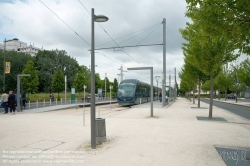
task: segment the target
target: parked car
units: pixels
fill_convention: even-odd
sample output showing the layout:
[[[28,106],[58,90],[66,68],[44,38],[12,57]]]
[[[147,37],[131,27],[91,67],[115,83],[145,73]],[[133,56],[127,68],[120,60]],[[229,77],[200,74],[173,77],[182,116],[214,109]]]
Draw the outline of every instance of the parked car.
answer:
[[[90,102],[91,100],[91,95],[90,93],[86,99],[86,102]],[[98,98],[98,94],[95,94],[95,100],[97,101],[99,97]]]
[[[233,93],[229,94],[227,96],[228,99],[235,99],[235,97]]]

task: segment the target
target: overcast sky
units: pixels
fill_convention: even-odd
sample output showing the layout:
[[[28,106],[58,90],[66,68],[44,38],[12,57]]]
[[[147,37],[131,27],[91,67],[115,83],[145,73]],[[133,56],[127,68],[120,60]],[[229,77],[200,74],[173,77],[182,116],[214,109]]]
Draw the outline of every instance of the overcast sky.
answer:
[[[66,50],[68,54],[76,59],[80,65],[89,66],[91,62],[89,48],[90,50],[91,36],[91,8],[95,8],[95,15],[101,14],[109,17],[109,21],[99,24],[95,22],[95,44],[96,48],[110,47],[119,46],[155,44],[162,44],[163,40],[163,27],[161,23],[164,17],[166,19],[166,37],[167,43],[166,52],[167,50],[166,60],[167,76],[170,73],[173,77],[175,66],[177,70],[177,76],[183,63],[183,55],[181,47],[183,40],[178,30],[185,27],[185,24],[189,19],[185,17],[186,5],[185,0],[99,0],[92,1],[82,0],[40,0],[24,0],[20,1],[16,0],[11,1],[7,0],[0,0],[0,40],[17,38],[27,43],[34,43],[35,47],[42,47],[48,50],[57,49],[62,50]],[[162,76],[163,66],[163,46],[151,46],[149,47],[137,47],[120,49],[99,50],[95,55],[96,72],[100,74],[102,80],[107,72],[107,77],[113,82],[114,78],[118,79],[119,69],[122,63],[125,70],[129,67],[154,67],[154,76]],[[124,74],[124,79],[135,78],[148,83],[150,75],[149,71],[129,71]],[[54,15],[48,8],[58,15],[62,20],[70,26],[70,28]],[[79,34],[82,37],[77,36],[75,32]],[[172,86],[174,79],[172,76]],[[154,78],[154,86],[156,82]],[[168,76],[167,77],[167,85],[168,83]],[[113,38],[116,42],[112,41]],[[126,36],[122,38],[119,37]]]

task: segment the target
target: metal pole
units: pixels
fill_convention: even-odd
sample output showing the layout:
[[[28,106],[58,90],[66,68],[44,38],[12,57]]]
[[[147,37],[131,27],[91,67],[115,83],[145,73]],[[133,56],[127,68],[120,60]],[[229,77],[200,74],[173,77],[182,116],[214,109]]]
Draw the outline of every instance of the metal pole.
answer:
[[[85,105],[83,105],[83,124],[85,127]]]
[[[20,78],[18,74],[17,76],[17,112],[21,111],[20,110]]]
[[[153,67],[150,71],[151,79],[151,117],[153,117]]]
[[[23,76],[30,76],[30,74],[18,74],[17,77],[17,111],[20,111],[20,77]]]
[[[98,116],[100,119],[100,107],[99,105],[98,112]]]
[[[94,48],[95,50],[94,41],[94,17],[95,17],[94,13],[94,9],[92,7],[91,27],[91,148],[94,149],[96,148],[96,144],[95,127],[96,129],[95,122],[95,57]]]
[[[110,109],[111,107],[111,84],[110,86]]]
[[[4,93],[5,91],[5,72],[6,64],[5,55],[6,43],[6,39],[5,37],[4,44],[4,51],[3,52],[4,56],[3,69],[3,89],[2,89]]]
[[[85,88],[86,88],[84,84],[84,105],[85,103]]]
[[[105,74],[105,101],[106,99],[106,72]]]
[[[65,75],[65,105],[66,103],[66,98],[67,86],[66,88],[67,80],[67,75]]]
[[[169,73],[169,103],[171,100],[171,77]]]
[[[164,17],[162,24],[163,22],[163,75],[162,90],[162,103],[163,105],[161,106],[166,106],[166,98],[165,100],[166,92],[166,20]]]

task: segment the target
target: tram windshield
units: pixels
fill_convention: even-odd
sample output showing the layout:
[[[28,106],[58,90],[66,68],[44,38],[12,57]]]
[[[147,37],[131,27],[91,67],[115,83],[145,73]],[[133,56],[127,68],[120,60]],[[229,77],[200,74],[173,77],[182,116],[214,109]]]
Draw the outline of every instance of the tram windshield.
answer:
[[[134,96],[136,86],[135,83],[127,82],[123,82],[125,83],[121,83],[119,86],[118,93],[118,97],[130,97]]]

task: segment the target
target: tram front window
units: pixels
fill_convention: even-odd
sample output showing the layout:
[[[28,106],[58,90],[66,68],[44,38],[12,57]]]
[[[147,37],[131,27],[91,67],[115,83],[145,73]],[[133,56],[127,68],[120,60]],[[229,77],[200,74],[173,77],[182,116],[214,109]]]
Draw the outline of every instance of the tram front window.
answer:
[[[134,96],[135,88],[136,87],[135,84],[131,83],[123,83],[119,85],[118,93],[118,97],[132,97]]]

